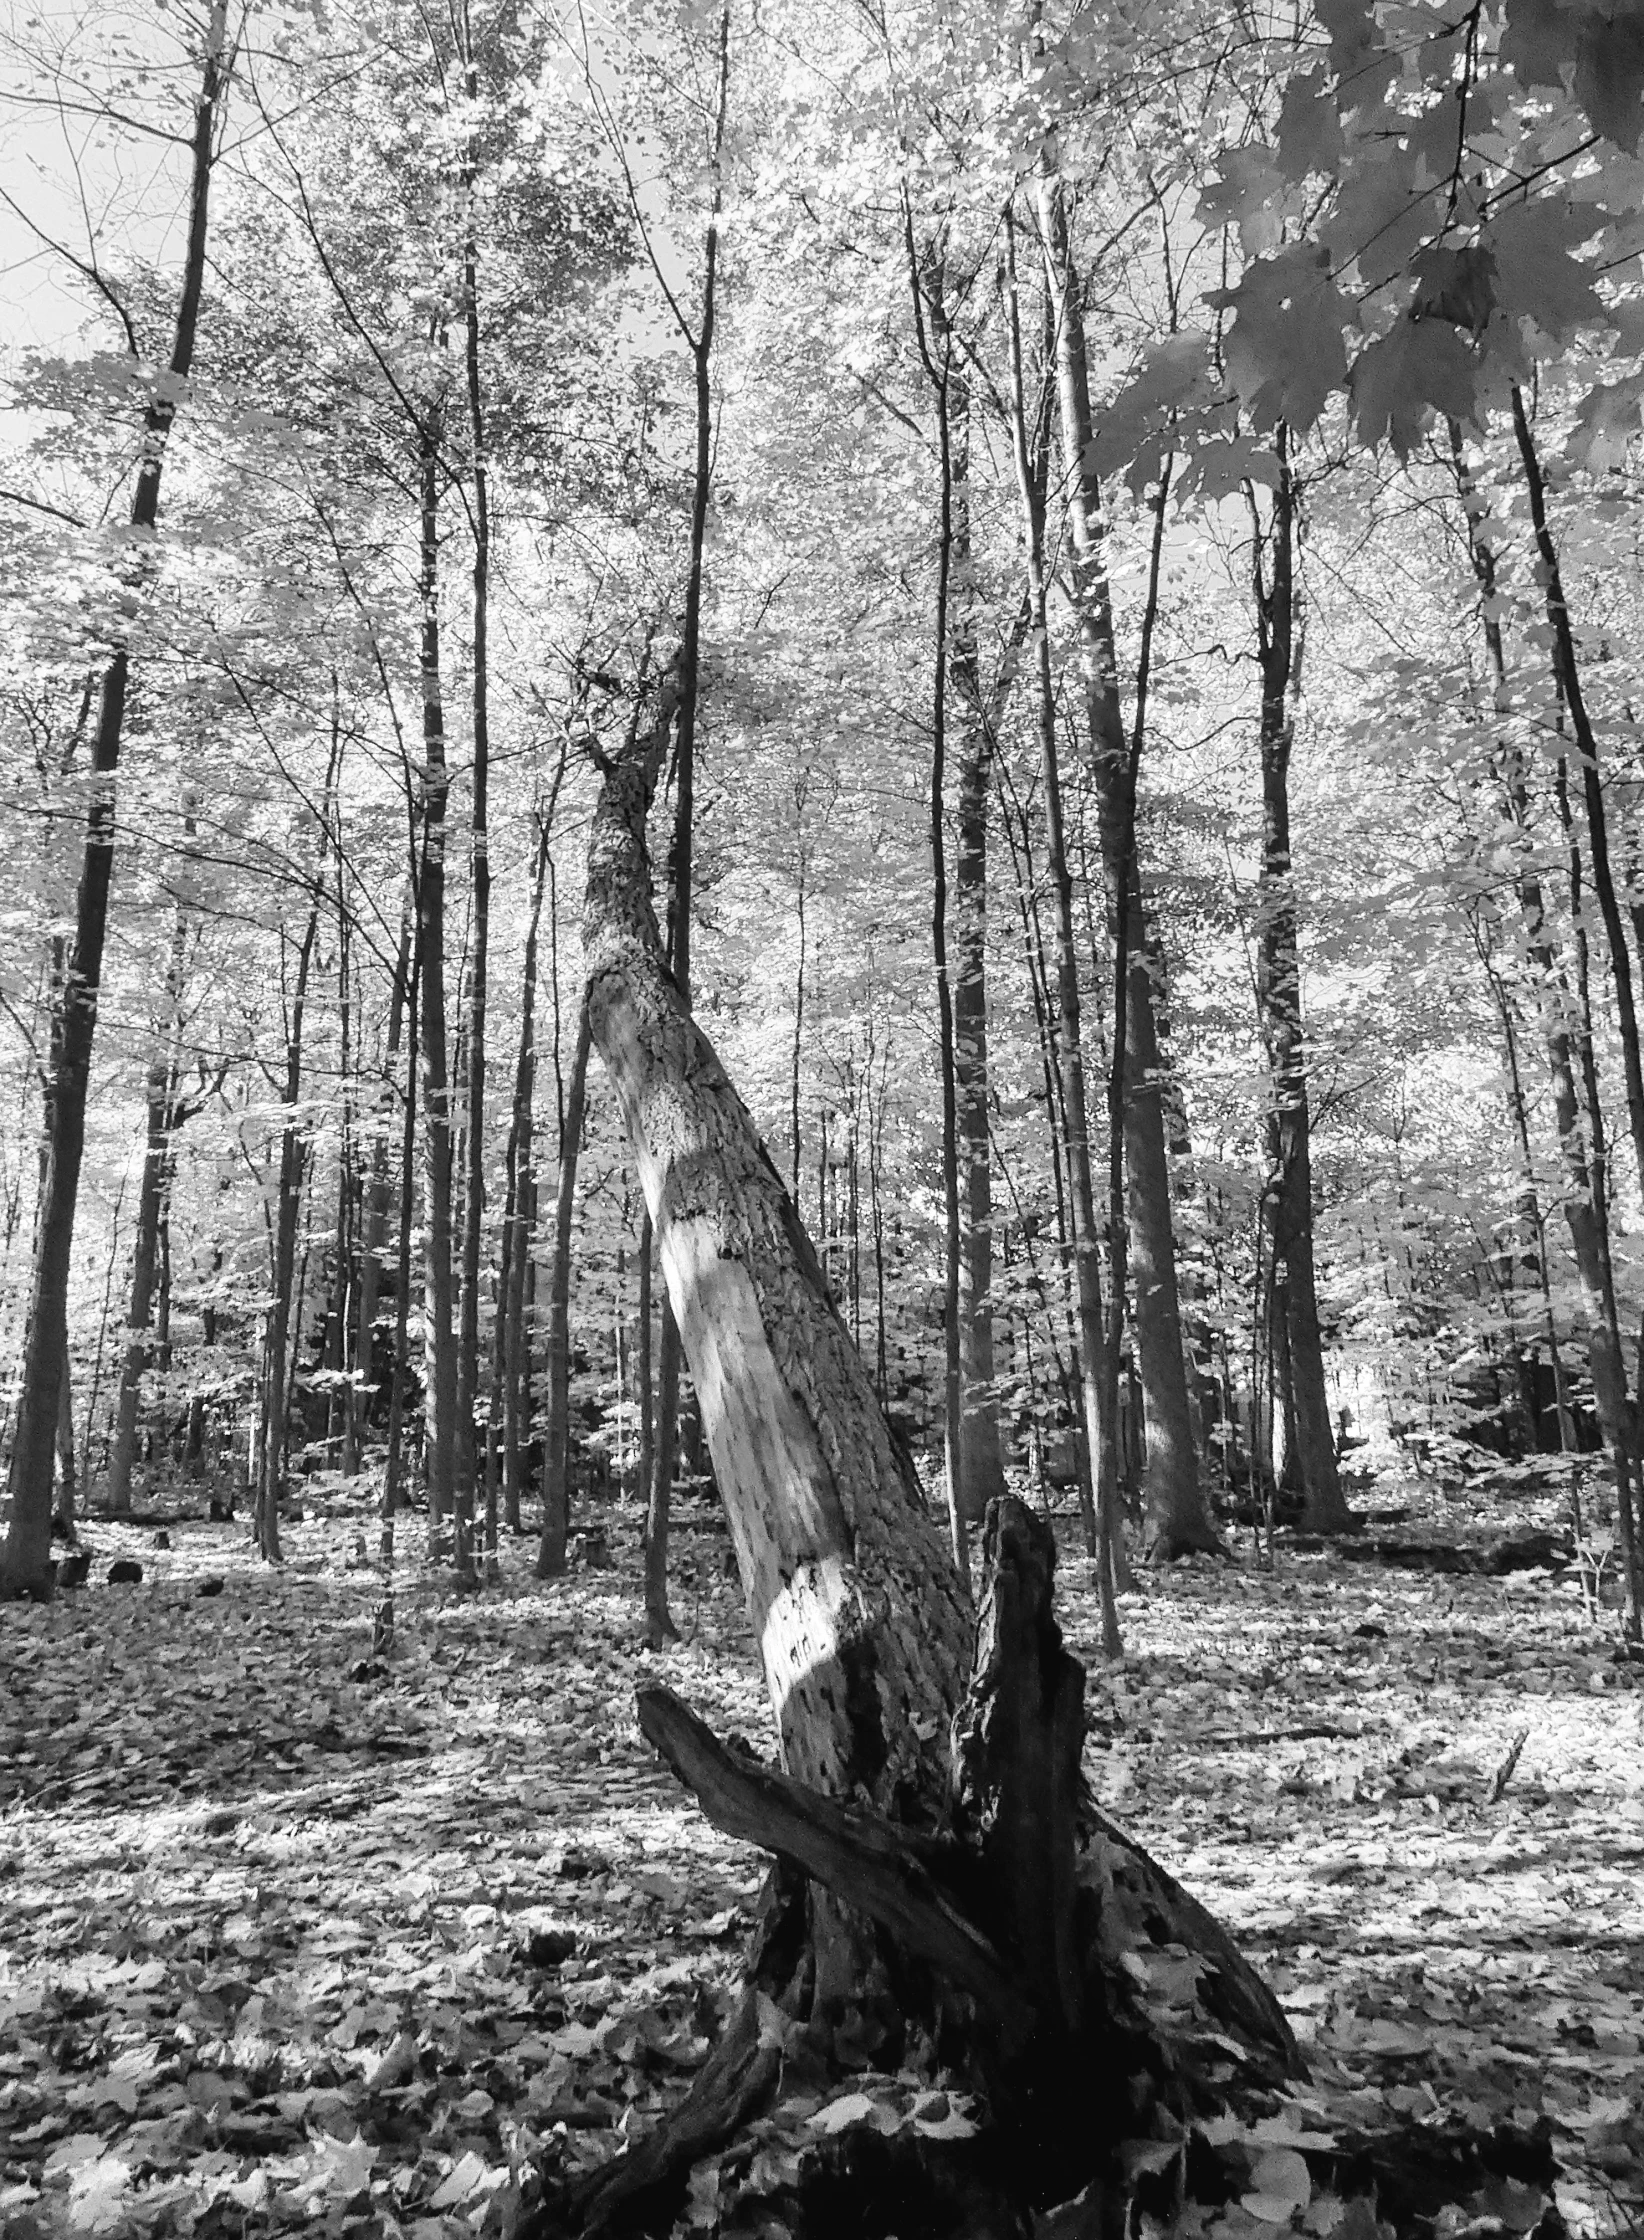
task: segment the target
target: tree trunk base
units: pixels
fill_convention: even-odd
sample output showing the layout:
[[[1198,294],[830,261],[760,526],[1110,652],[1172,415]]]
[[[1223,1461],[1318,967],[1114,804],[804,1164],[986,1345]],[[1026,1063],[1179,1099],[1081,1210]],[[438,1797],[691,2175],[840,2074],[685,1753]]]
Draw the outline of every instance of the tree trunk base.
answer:
[[[953,1724],[949,1810],[940,1829],[916,1829],[822,1794],[723,1744],[667,1689],[641,1691],[641,1726],[716,1826],[776,1854],[744,1992],[715,2050],[677,2111],[623,2156],[576,2182],[548,2181],[515,2240],[587,2240],[670,2231],[689,2205],[694,2230],[757,2231],[773,2221],[798,2240],[1117,2240],[1146,2215],[1168,2226],[1187,2204],[1238,2201],[1267,2148],[1241,2128],[1274,2112],[1306,2069],[1278,2002],[1217,1921],[1093,1803],[1081,1773],[1083,1670],[1065,1649],[1052,1610],[1053,1536],[1022,1503],[1008,1499],[989,1510],[974,1676]],[[1370,2198],[1401,2240],[1494,2185],[1549,2187],[1555,2170],[1545,2135],[1501,2131],[1490,2137],[1417,2131],[1301,2148],[1312,2186]],[[1550,2240],[1563,2230],[1550,2204],[1538,2230]]]
[[[1195,1555],[1207,1556],[1220,1560],[1229,1560],[1230,1552],[1225,1542],[1210,1523],[1188,1527],[1150,1523],[1144,1529],[1144,1560],[1149,1566],[1157,1567]]]

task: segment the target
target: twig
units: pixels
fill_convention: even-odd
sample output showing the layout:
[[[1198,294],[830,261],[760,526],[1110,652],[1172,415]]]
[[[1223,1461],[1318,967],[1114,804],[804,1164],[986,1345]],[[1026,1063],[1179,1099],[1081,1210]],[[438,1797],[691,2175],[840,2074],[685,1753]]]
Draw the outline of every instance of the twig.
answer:
[[[1357,1741],[1364,1739],[1360,1731],[1335,1724],[1313,1723],[1278,1729],[1218,1732],[1184,1738],[1185,1746],[1198,1749],[1253,1748],[1288,1742],[1323,1740]]]
[[[1529,1728],[1520,1728],[1514,1737],[1492,1780],[1488,1801],[1493,1806],[1501,1801],[1512,1779],[1529,1734]]]

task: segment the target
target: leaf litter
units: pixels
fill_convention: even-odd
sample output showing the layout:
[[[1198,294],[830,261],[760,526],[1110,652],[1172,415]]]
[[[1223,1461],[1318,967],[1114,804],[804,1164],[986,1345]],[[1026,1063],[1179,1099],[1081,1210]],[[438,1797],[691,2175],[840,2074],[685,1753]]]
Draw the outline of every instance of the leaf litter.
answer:
[[[99,1521],[91,1590],[4,1613],[0,1826],[0,2230],[11,2240],[62,2234],[257,2235],[290,2229],[426,2240],[508,2233],[533,2161],[579,2168],[617,2151],[683,2092],[725,2014],[764,1871],[761,1856],[716,1834],[656,1763],[633,1718],[634,1685],[664,1677],[719,1727],[768,1749],[768,1714],[716,1517],[700,1508],[681,1517],[674,1595],[689,1638],[658,1655],[643,1647],[632,1517],[614,1513],[616,1564],[537,1583],[524,1547],[504,1549],[502,1584],[476,1594],[403,1564],[385,1676],[366,1679],[383,1575],[364,1558],[363,1513],[342,1500],[289,1529],[286,1567],[259,1567],[236,1526],[173,1522],[171,1546]],[[1125,1662],[1101,1665],[1093,1568],[1070,1546],[1061,1570],[1064,1625],[1090,1670],[1088,1768],[1096,1792],[1239,1936],[1284,2000],[1315,2074],[1284,2109],[1240,2138],[1250,2182],[1207,2231],[1373,2239],[1338,2202],[1314,2198],[1301,2148],[1395,2122],[1550,2123],[1564,2165],[1557,2203],[1576,2234],[1634,2230],[1644,2201],[1644,2000],[1638,1896],[1644,1853],[1644,1674],[1588,1623],[1574,1582],[1539,1572],[1508,1581],[1381,1570],[1281,1548],[1276,1565],[1184,1563],[1124,1599]],[[866,2071],[849,2093],[790,2094],[756,2138],[749,2180],[779,2188],[808,2140],[860,2123],[962,2137],[973,2117],[963,2095]],[[1148,1956],[1146,1994],[1166,2009],[1193,1994],[1188,1957]],[[1497,2189],[1486,2228],[1527,2231],[1543,2206],[1533,2189]],[[683,2230],[712,2232],[720,2176],[697,2171]],[[140,1556],[143,1585],[108,1587],[103,1557]],[[1138,2168],[1175,2150],[1137,2141]]]

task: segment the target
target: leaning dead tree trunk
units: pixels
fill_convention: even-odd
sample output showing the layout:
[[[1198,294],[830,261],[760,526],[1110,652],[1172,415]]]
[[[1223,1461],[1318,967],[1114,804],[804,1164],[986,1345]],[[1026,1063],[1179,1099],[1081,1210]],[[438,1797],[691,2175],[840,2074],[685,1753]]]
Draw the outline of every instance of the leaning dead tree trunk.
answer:
[[[789,1772],[832,1795],[863,1791],[881,1810],[940,1802],[915,1726],[956,1708],[970,1636],[966,1589],[923,1507],[789,1197],[745,1109],[667,969],[651,899],[644,824],[668,732],[660,720],[638,734],[631,752],[609,764],[590,838],[584,924],[590,1030],[626,1123],[732,1533]]]
[[[592,2179],[551,2195],[519,2228],[524,2235],[667,2228],[687,2170],[771,2104],[799,2042],[816,2066],[861,2077],[867,2045],[884,2072],[940,2063],[980,2096],[984,2122],[974,2139],[855,2131],[801,2161],[794,2188],[831,2187],[826,2228],[793,2203],[771,2205],[790,2229],[857,2229],[861,2189],[917,2184],[926,2200],[921,2232],[1024,2232],[1026,2213],[1123,2179],[1122,2141],[1179,2142],[1188,2115],[1221,2104],[1230,2072],[1272,2087],[1301,2066],[1281,2010],[1217,1923],[1093,1806],[1082,1777],[1084,1671],[1063,1647],[1051,1608],[1055,1548],[1049,1530],[1015,1500],[993,1505],[986,1535],[987,1589],[979,1626],[939,1529],[902,1460],[796,1213],[743,1105],[667,970],[651,902],[644,824],[668,732],[660,720],[608,764],[591,832],[584,929],[591,1031],[628,1129],[734,1543],[781,1742],[782,1772],[730,1752],[666,1689],[641,1695],[643,1728],[717,1824],[773,1853],[804,1880],[778,1880],[742,2004],[675,2117]],[[1171,2020],[1149,1967],[1190,2002]]]

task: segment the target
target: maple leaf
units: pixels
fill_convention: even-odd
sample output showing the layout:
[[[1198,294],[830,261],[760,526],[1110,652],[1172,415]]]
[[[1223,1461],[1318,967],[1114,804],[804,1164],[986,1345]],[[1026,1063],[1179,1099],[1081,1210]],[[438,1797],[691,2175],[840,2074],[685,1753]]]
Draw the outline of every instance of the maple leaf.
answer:
[[[1220,178],[1207,184],[1201,194],[1197,212],[1198,222],[1208,227],[1232,224],[1238,227],[1241,247],[1248,258],[1277,249],[1282,237],[1282,213],[1274,207],[1284,194],[1285,183],[1271,148],[1255,143],[1223,152],[1219,159]]]
[[[1164,337],[1148,351],[1141,366],[1102,414],[1089,461],[1098,479],[1107,479],[1125,467],[1133,469],[1127,477],[1133,488],[1143,487],[1157,472],[1160,457],[1167,444],[1170,417],[1208,394],[1210,337],[1196,329]]]
[[[1641,407],[1644,403],[1644,373],[1635,373],[1613,383],[1595,385],[1582,400],[1576,415],[1576,423],[1565,446],[1566,456],[1575,464],[1597,473],[1620,464],[1639,429]]]
[[[1401,457],[1408,457],[1433,411],[1464,423],[1471,421],[1477,408],[1478,362],[1454,326],[1442,319],[1401,316],[1389,334],[1367,345],[1354,363],[1349,385],[1359,440],[1372,447],[1387,434]]]
[[[1552,340],[1559,341],[1604,313],[1589,270],[1576,259],[1572,250],[1599,230],[1594,212],[1550,195],[1506,205],[1494,218],[1488,235],[1493,263],[1493,289],[1498,308],[1510,318],[1528,320]]]
[[[1636,151],[1644,134],[1644,9],[1622,5],[1611,11],[1596,9],[1590,12],[1577,44],[1573,89],[1597,131],[1624,149]]]
[[[1294,76],[1287,83],[1281,104],[1277,143],[1283,171],[1293,181],[1311,174],[1328,177],[1337,170],[1345,142],[1335,102],[1330,98],[1328,75],[1322,68]]]
[[[1330,38],[1329,64],[1339,83],[1352,88],[1352,106],[1373,106],[1380,101],[1386,82],[1399,70],[1398,56],[1384,43],[1374,9],[1362,5],[1362,0],[1316,0],[1315,14]]]
[[[1330,275],[1328,253],[1312,245],[1298,245],[1251,265],[1234,288],[1212,293],[1204,300],[1235,315],[1223,349],[1228,374],[1256,428],[1269,430],[1282,420],[1299,433],[1314,424],[1327,399],[1347,378],[1343,332],[1348,310]]]
[[[1402,276],[1438,216],[1426,194],[1413,191],[1410,173],[1405,164],[1381,161],[1359,163],[1344,181],[1320,235],[1337,265],[1355,264],[1364,287],[1373,289]]]
[[[1271,445],[1251,436],[1226,436],[1194,442],[1174,486],[1179,500],[1195,496],[1212,503],[1240,490],[1248,482],[1277,488],[1280,477],[1279,458]]]
[[[1526,90],[1563,86],[1569,68],[1573,92],[1597,132],[1626,150],[1636,150],[1644,133],[1644,11],[1635,0],[1621,0],[1619,5],[1562,5],[1559,0],[1512,0],[1499,48],[1502,60]]]
[[[1457,249],[1432,245],[1420,253],[1414,263],[1415,292],[1412,316],[1441,318],[1476,336],[1484,331],[1497,304],[1494,261],[1489,251],[1478,244]]]

